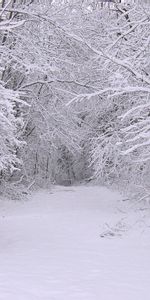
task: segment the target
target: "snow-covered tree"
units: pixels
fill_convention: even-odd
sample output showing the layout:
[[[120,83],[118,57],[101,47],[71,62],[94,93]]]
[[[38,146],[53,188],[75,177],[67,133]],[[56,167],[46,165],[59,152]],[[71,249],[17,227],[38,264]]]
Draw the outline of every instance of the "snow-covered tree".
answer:
[[[121,6],[117,6],[117,16],[115,19],[116,25],[113,24],[109,32],[109,44],[104,48],[99,49],[95,46],[93,50],[98,57],[100,64],[105,66],[108,78],[105,89],[103,88],[96,93],[105,96],[107,108],[107,116],[102,122],[104,130],[101,135],[94,139],[92,154],[92,159],[95,166],[96,177],[101,177],[103,181],[108,180],[115,180],[137,185],[148,185],[149,179],[149,155],[150,151],[149,146],[149,107],[150,79],[149,56],[149,38],[150,24],[148,10],[145,10],[145,7],[140,5],[125,7]],[[105,126],[105,120],[107,120],[107,124]]]
[[[23,124],[23,120],[21,110],[27,105],[23,99],[23,94],[19,93],[20,92],[14,90],[9,82],[11,75],[10,65],[9,58],[11,59],[11,48],[14,41],[12,38],[12,31],[22,25],[24,21],[17,20],[13,20],[11,13],[8,14],[7,10],[10,4],[12,8],[15,2],[15,1],[5,3],[5,1],[1,1],[1,10],[0,33],[0,51],[1,55],[0,60],[0,168],[1,180],[8,180],[10,175],[16,170],[20,167],[21,160],[18,156],[18,151],[21,145],[20,136],[20,131]],[[7,69],[9,65],[9,70]]]

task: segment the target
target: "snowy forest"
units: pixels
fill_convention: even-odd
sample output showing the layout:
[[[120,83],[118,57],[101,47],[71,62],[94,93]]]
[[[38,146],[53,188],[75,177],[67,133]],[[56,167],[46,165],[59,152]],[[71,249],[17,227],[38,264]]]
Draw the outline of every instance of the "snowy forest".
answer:
[[[28,189],[35,185],[41,187],[52,184],[63,185],[70,185],[92,181],[102,185],[112,186],[130,193],[138,192],[139,197],[148,197],[150,192],[150,8],[149,1],[138,1],[64,0],[0,0],[0,185],[1,193],[9,189],[16,189],[19,185]]]
[[[150,300],[150,0],[0,0],[0,300]]]

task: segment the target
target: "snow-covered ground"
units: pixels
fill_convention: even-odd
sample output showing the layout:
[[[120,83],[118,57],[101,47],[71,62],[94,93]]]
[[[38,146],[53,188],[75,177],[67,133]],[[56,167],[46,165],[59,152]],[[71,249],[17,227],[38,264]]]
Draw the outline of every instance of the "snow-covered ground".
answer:
[[[145,211],[141,211],[135,212],[127,207],[127,202],[122,202],[121,198],[118,194],[111,192],[104,188],[96,187],[58,187],[50,192],[46,191],[42,191],[34,194],[28,201],[0,201],[0,300],[150,300],[150,230],[148,216],[145,216]]]

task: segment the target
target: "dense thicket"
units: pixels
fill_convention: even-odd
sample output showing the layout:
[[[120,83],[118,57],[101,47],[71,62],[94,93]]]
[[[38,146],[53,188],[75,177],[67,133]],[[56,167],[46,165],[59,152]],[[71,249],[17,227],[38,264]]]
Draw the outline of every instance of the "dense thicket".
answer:
[[[1,181],[21,182],[29,186],[33,182],[43,185],[45,182],[63,184],[70,184],[84,180],[95,179],[100,183],[115,184],[124,187],[135,187],[141,191],[149,192],[150,162],[150,106],[149,102],[150,86],[150,34],[150,11],[149,6],[146,2],[142,5],[135,1],[131,4],[126,1],[109,5],[102,5],[100,1],[71,1],[10,0],[1,2],[0,18],[0,37],[1,41],[0,52],[0,95],[0,163]]]

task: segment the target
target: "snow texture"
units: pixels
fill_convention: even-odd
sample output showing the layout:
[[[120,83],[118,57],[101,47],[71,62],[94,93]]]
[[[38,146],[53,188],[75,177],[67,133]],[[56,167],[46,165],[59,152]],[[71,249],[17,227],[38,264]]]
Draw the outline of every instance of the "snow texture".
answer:
[[[104,188],[96,187],[57,187],[51,191],[41,191],[32,195],[30,200],[24,201],[16,201],[0,200],[0,207],[0,300],[143,300],[150,300],[150,260],[149,256],[150,250],[150,241],[149,237],[150,231],[143,211],[136,212],[132,210],[127,209],[127,201],[122,201],[121,196]]]

